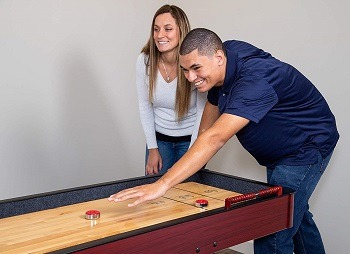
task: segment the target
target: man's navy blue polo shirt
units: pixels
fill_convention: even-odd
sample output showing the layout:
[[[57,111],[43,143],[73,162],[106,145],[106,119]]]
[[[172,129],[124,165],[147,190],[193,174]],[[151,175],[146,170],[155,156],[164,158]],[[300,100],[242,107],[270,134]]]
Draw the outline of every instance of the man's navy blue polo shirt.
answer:
[[[226,113],[236,115],[250,120],[249,124],[239,131],[236,136],[245,149],[262,165],[273,168],[276,164],[295,165],[302,165],[316,163],[318,151],[325,157],[333,150],[339,137],[336,127],[335,119],[327,103],[321,94],[308,79],[292,66],[276,59],[268,53],[245,42],[231,40],[224,43],[227,55],[226,77],[222,86],[212,88],[208,93],[208,101],[212,104],[218,106],[221,114]]]

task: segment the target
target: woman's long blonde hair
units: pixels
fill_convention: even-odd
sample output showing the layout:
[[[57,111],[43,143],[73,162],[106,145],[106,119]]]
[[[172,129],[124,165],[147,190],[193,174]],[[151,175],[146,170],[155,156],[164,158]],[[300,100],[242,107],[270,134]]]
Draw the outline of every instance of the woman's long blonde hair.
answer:
[[[159,8],[155,14],[152,22],[149,40],[148,41],[141,51],[142,52],[149,56],[147,62],[145,63],[146,67],[146,72],[149,76],[149,99],[151,103],[154,97],[155,81],[157,77],[158,69],[158,65],[160,58],[161,54],[156,46],[153,35],[154,27],[155,20],[158,15],[166,13],[170,13],[174,19],[179,28],[179,44],[177,48],[177,54],[176,58],[177,64],[177,84],[175,106],[175,111],[177,115],[177,119],[178,121],[185,117],[188,112],[190,103],[191,95],[191,84],[187,80],[181,70],[179,62],[179,50],[180,46],[186,35],[190,30],[190,26],[189,21],[184,11],[180,8],[174,5],[170,5],[166,4]]]

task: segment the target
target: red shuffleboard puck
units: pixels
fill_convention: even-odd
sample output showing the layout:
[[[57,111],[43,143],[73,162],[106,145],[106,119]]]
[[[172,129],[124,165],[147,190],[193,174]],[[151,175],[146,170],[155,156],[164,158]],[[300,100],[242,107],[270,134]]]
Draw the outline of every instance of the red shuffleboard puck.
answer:
[[[198,207],[202,208],[208,206],[208,201],[204,199],[200,199],[195,201],[195,206]]]
[[[100,212],[97,210],[89,210],[87,211],[86,211],[85,215],[85,219],[91,220],[95,220],[100,218]]]

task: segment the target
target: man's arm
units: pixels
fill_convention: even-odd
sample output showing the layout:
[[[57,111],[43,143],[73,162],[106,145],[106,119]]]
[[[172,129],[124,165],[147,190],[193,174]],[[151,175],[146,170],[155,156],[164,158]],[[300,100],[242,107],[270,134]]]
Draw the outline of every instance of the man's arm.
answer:
[[[155,183],[139,186],[129,189],[124,190],[110,197],[108,201],[121,201],[133,198],[138,198],[133,202],[128,206],[134,206],[146,201],[157,198],[165,194],[167,190],[191,176],[199,170],[223,147],[225,143],[241,129],[249,123],[249,120],[238,116],[227,114],[223,114],[216,120],[212,126],[203,132],[201,134],[192,146],[178,162],[174,164],[172,168],[157,181]],[[204,116],[203,125],[203,129],[207,124],[211,124],[209,120],[214,118],[208,116],[208,118]],[[204,112],[208,113],[212,108],[207,109],[207,106]]]

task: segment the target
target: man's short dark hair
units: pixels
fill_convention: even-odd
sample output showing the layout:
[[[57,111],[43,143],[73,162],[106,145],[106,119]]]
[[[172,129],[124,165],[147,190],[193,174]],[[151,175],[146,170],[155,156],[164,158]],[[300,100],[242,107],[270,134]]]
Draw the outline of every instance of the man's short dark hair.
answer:
[[[180,47],[180,52],[179,50],[180,55],[184,55],[188,54],[197,49],[200,55],[211,56],[218,50],[222,50],[224,51],[222,42],[218,35],[212,31],[204,28],[197,28],[192,30],[187,34]]]

